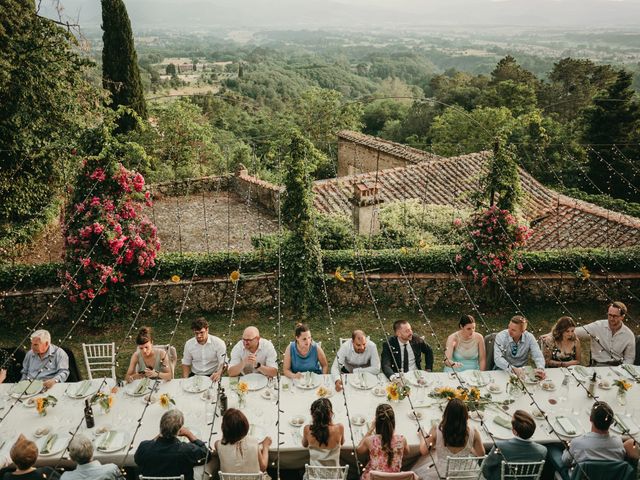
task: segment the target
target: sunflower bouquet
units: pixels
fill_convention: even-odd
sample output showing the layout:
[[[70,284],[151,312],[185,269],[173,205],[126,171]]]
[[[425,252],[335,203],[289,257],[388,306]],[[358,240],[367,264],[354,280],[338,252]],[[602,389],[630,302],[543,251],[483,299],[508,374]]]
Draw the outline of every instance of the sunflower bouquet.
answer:
[[[173,404],[175,407],[175,401],[171,397],[169,394],[163,393],[165,394],[161,394],[159,400],[160,406],[166,409],[169,409]]]
[[[408,385],[395,381],[387,385],[386,389],[387,393],[387,399],[391,401],[398,401],[404,399],[410,395],[410,388]]]
[[[113,391],[109,393],[106,393],[102,391],[99,391],[93,395],[90,401],[91,404],[94,405],[96,404],[100,406],[105,413],[109,412],[113,405],[114,399]]]
[[[627,392],[631,387],[632,383],[627,381],[623,379],[616,379],[618,380],[614,380],[613,385],[617,387],[618,389],[618,393],[623,394]]]
[[[57,397],[50,395],[45,396],[47,397],[39,397],[35,399],[36,409],[39,415],[46,416],[48,407],[54,407],[57,403]]]
[[[448,401],[455,398],[460,400],[466,404],[469,410],[483,410],[488,404],[492,403],[491,396],[489,393],[482,395],[477,387],[466,388],[462,387],[452,388],[454,387],[440,387],[429,393],[430,397]]]

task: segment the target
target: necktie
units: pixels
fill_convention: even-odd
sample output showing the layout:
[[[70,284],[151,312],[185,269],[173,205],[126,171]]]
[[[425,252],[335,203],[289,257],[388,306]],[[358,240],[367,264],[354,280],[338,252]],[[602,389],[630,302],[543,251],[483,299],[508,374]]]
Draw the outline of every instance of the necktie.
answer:
[[[407,346],[406,342],[403,346],[404,351],[403,352],[403,372],[408,372],[409,370],[409,363]]]

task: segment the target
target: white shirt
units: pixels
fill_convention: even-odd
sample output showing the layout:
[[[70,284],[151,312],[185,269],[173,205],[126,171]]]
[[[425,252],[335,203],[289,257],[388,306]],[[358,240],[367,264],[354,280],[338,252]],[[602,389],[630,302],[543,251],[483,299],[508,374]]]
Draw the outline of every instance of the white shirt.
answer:
[[[200,375],[210,375],[219,370],[224,363],[226,358],[226,345],[221,339],[208,333],[206,342],[203,344],[199,344],[195,337],[190,338],[185,344],[182,362],[183,365],[190,366],[193,374]]]
[[[277,368],[277,354],[272,342],[263,338],[260,338],[258,348],[255,353],[256,357],[256,362],[261,364],[263,366],[273,367]],[[244,348],[244,343],[241,339],[233,348],[231,352],[230,366],[236,365],[242,362],[242,359],[247,357],[251,352]],[[246,364],[241,374],[255,373],[262,373],[254,369],[252,365]]]
[[[609,326],[608,320],[598,320],[581,327],[577,327],[575,331],[579,338],[588,338],[592,336],[598,340],[591,338],[591,356],[592,362],[605,364],[614,361],[622,361],[622,363],[633,364],[635,359],[635,335],[624,323],[617,332],[613,333]]]
[[[343,342],[338,351],[332,365],[331,373],[338,376],[340,372],[340,366],[344,366],[346,370],[351,373],[368,372],[377,375],[380,371],[380,361],[377,350],[376,344],[370,340],[367,341],[364,352],[358,353],[353,349],[353,340],[348,340]]]
[[[400,357],[401,361],[399,366],[400,370],[403,370],[405,349],[404,345],[407,345],[406,349],[408,356],[408,362],[409,372],[417,369],[415,360],[415,356],[412,348],[410,342],[404,343],[398,339],[400,350]]]

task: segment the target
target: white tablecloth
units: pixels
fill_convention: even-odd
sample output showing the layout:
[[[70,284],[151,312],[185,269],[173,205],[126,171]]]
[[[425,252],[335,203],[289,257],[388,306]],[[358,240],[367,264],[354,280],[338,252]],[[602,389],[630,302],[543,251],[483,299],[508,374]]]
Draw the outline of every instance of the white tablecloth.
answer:
[[[58,384],[49,392],[60,400],[43,418],[34,409],[17,403],[7,416],[7,411],[15,400],[8,395],[11,385],[0,385],[0,404],[5,406],[0,412],[0,443],[4,442],[0,455],[6,457],[19,432],[32,439],[39,427],[48,426],[57,433],[73,432],[83,417],[84,400],[71,399],[64,393],[69,384]],[[121,387],[109,414],[101,413],[100,407],[94,406],[96,428],[103,427],[117,429],[132,435],[141,417],[141,425],[129,447],[110,453],[96,451],[95,458],[102,462],[111,462],[121,465],[134,466],[133,455],[138,443],[158,435],[160,418],[165,410],[157,403],[149,405],[144,413],[145,401],[140,397],[129,397]],[[303,390],[296,387],[281,393],[280,459],[282,468],[300,468],[308,459],[308,452],[300,445],[300,429],[290,426],[289,421],[293,416],[302,415],[310,422],[309,405],[317,398],[316,389]],[[561,369],[547,369],[547,376],[555,382],[556,390],[552,392],[544,391],[538,386],[530,386],[541,409],[547,412],[555,427],[555,415],[562,415],[571,418],[580,434],[590,429],[589,413],[593,400],[588,398],[585,390],[571,378],[568,399],[562,399],[561,385],[563,376]],[[345,461],[353,460],[353,446],[358,444],[367,427],[354,427],[350,431],[347,421],[347,408],[350,415],[364,415],[368,422],[373,419],[376,406],[388,400],[373,395],[372,390],[360,390],[349,384],[345,387],[346,397],[335,391],[331,397],[336,421],[345,424],[346,438],[342,454]],[[169,393],[185,416],[185,425],[206,442],[209,438],[213,406],[201,399],[201,394],[187,393],[182,388],[182,378],[159,385],[159,393]],[[268,435],[272,438],[271,456],[275,460],[277,435],[277,410],[274,402],[264,399],[260,390],[248,392],[244,411],[252,425],[252,433],[257,436]],[[411,397],[414,406],[422,415],[422,424],[425,431],[429,430],[431,423],[441,419],[441,404],[427,395],[436,386],[446,385],[457,386],[455,378],[446,373],[428,374],[429,387],[423,388],[413,387]],[[623,407],[617,404],[615,387],[607,390],[597,387],[595,393],[600,399],[606,401],[618,412],[640,424],[640,385],[634,384],[628,394],[628,404]],[[396,431],[405,435],[412,451],[412,456],[416,456],[419,443],[416,421],[409,417],[411,406],[407,399],[392,404],[396,415]],[[492,407],[486,410],[487,426],[496,438],[510,438],[512,432],[493,423],[493,416],[500,415],[508,419],[516,408],[531,411],[535,408],[526,394],[511,404],[508,413]],[[559,438],[544,420],[537,420],[538,427],[532,439],[541,443],[559,442]],[[507,374],[499,371],[486,372],[502,389],[503,393],[492,395],[497,400],[506,399]],[[625,374],[618,368],[600,367],[596,369],[600,377],[611,381]],[[229,398],[229,407],[238,407],[238,397],[229,387],[229,378],[223,378],[223,384]],[[39,458],[38,465],[53,465],[61,462],[61,454]],[[490,448],[492,439],[479,422],[470,422],[479,428],[485,445]],[[220,417],[215,422],[211,443],[220,438]],[[81,432],[90,434],[82,423]],[[333,392],[332,382],[326,379]],[[552,405],[550,399],[558,402]]]

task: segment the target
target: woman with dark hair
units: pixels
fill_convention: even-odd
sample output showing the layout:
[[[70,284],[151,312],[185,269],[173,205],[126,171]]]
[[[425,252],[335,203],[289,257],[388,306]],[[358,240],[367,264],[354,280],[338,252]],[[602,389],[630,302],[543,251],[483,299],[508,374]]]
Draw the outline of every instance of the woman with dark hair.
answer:
[[[310,409],[312,420],[311,425],[305,425],[303,430],[302,445],[309,448],[310,458],[310,465],[315,466],[340,466],[340,452],[341,446],[344,442],[344,428],[342,424],[333,424],[333,413],[331,401],[326,398],[320,398],[313,402]]]
[[[470,370],[486,370],[486,354],[483,335],[475,331],[476,325],[474,317],[470,315],[463,315],[459,322],[459,330],[450,335],[447,340],[445,353],[444,370],[446,372]]]
[[[356,450],[359,455],[369,454],[369,461],[363,471],[361,476],[361,480],[369,480],[371,471],[380,471],[390,473],[396,473],[401,471],[403,456],[408,454],[409,450],[407,442],[403,435],[395,434],[395,415],[392,407],[388,404],[380,404],[376,409],[375,419],[368,431],[361,441]]]
[[[161,379],[167,381],[173,378],[173,370],[169,365],[169,361],[167,352],[159,348],[154,348],[151,328],[143,325],[140,329],[136,338],[136,343],[138,347],[132,355],[129,367],[125,377],[127,382],[146,377],[153,379]]]
[[[311,334],[309,329],[305,324],[299,323],[295,329],[295,340],[290,343],[287,347],[284,354],[283,369],[285,376],[292,379],[301,378],[303,372],[313,372],[319,374],[327,374],[329,371],[328,363],[325,354],[320,346],[312,340]]]
[[[443,413],[442,419],[439,425],[433,427],[429,433],[429,445],[426,444],[424,436],[420,435],[420,452],[421,456],[412,470],[422,479],[430,479],[437,480],[443,476],[446,469],[447,457],[483,456],[485,452],[481,437],[477,429],[468,426],[468,410],[466,404],[455,397],[449,401]],[[432,462],[436,463],[434,468],[428,468]]]
[[[581,347],[580,342],[575,333],[576,323],[570,316],[564,316],[559,318],[553,327],[551,333],[543,336],[542,341],[543,352],[546,367],[562,367],[574,365],[579,365],[581,362]]]
[[[248,436],[249,428],[249,423],[246,417],[240,410],[229,408],[224,413],[221,426],[223,438],[215,442],[215,448],[220,461],[220,471],[226,473],[264,473],[268,465],[269,448],[272,442],[271,438],[266,436],[261,443],[256,438]]]

